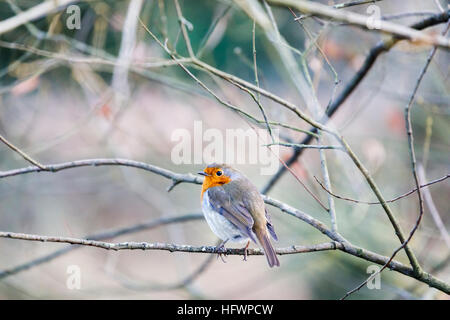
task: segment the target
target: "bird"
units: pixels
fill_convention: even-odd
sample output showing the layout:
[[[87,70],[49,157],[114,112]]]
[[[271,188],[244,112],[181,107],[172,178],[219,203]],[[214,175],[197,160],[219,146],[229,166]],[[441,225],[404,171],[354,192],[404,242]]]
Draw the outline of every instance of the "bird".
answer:
[[[247,243],[244,248],[244,261],[247,257],[247,250],[251,240],[260,244],[264,251],[269,267],[281,266],[275,250],[271,242],[270,237],[277,241],[279,241],[265,206],[264,200],[256,187],[244,174],[228,165],[224,164],[213,163],[209,165],[202,171],[197,173],[205,177],[202,185],[201,198],[202,209],[205,219],[213,233],[223,241],[218,247],[218,251],[225,252],[225,243],[230,242]]]

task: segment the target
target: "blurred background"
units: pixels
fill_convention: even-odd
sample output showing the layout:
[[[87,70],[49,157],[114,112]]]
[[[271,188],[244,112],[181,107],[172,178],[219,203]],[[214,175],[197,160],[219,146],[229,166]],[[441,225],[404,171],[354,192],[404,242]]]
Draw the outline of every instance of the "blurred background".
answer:
[[[146,162],[180,173],[194,173],[204,168],[204,164],[176,165],[171,160],[173,130],[185,129],[192,133],[195,121],[202,121],[204,129],[250,128],[244,118],[220,104],[170,59],[131,13],[136,10],[143,23],[163,42],[183,57],[188,57],[173,1],[124,1],[79,1],[81,29],[69,29],[66,22],[74,17],[64,9],[51,12],[0,36],[0,134],[40,163],[49,164],[92,158],[123,158]],[[109,251],[96,248],[77,248],[34,266],[7,276],[2,273],[66,247],[62,244],[0,239],[0,299],[203,299],[338,299],[369,276],[366,270],[372,264],[339,251],[330,251],[280,256],[281,268],[269,269],[263,256],[250,256],[246,263],[241,256],[227,256],[227,263],[205,254],[170,253],[166,251]],[[200,213],[200,185],[180,184],[168,193],[169,180],[143,170],[113,166],[79,168],[53,173],[34,173],[4,178],[0,182],[0,231],[81,238],[108,230],[113,230],[160,218]],[[370,72],[330,121],[345,137],[372,174],[386,199],[391,199],[414,188],[404,118],[404,110],[431,47],[402,41],[390,51],[381,55]],[[273,16],[301,75],[304,61],[321,106],[325,108],[361,66],[370,49],[387,35],[308,16],[298,24],[288,9],[272,7]],[[252,32],[254,20],[232,1],[180,0],[180,5],[193,49],[199,59],[220,70],[254,83]],[[428,181],[447,175],[449,170],[449,51],[438,50],[420,86],[412,111],[416,155]],[[444,238],[450,223],[449,182],[445,180],[428,188],[430,201],[426,202],[423,220],[411,243],[424,269],[445,281],[450,281],[448,263],[449,247]],[[361,204],[335,199],[338,227],[341,234],[354,244],[389,257],[400,244],[381,206]],[[280,56],[280,44],[257,24],[255,35],[257,68],[261,87],[295,104],[306,113],[311,114],[303,89],[293,80],[292,70]],[[214,246],[217,240],[203,219],[128,234],[107,240],[111,242],[138,241]],[[448,299],[447,295],[396,272],[385,270],[381,276],[381,290],[362,288],[352,299]],[[336,194],[365,201],[377,201],[372,192],[351,161],[339,150],[326,150],[331,183]],[[328,241],[326,237],[306,223],[268,206],[279,238],[277,246],[310,245]],[[422,0],[387,0],[376,2],[382,17],[403,25],[409,25],[439,11],[438,2],[447,7],[446,1]],[[267,194],[330,225],[330,217],[288,172]],[[259,108],[245,91],[186,62],[188,69],[219,96],[262,120]],[[313,177],[323,181],[318,150],[306,150],[291,168],[325,204],[328,196]],[[413,194],[390,204],[405,232],[409,232],[419,213],[417,195]],[[283,107],[261,96],[268,119],[308,131],[309,126]],[[37,5],[42,1],[0,1],[0,21],[6,20]],[[5,145],[0,144],[0,171],[30,166],[27,162]],[[260,175],[259,165],[238,165],[260,190],[271,177]],[[78,266],[81,272],[81,289],[67,288],[68,266]],[[281,127],[280,137],[299,142],[305,134]],[[431,202],[444,223],[444,234],[437,226],[430,212]],[[294,153],[291,147],[280,147],[280,157],[286,161]],[[368,4],[344,9],[368,15]],[[444,24],[427,29],[428,33],[441,34]],[[395,259],[409,264],[402,251]],[[319,1],[330,5],[347,1]],[[196,278],[181,285],[193,272]]]

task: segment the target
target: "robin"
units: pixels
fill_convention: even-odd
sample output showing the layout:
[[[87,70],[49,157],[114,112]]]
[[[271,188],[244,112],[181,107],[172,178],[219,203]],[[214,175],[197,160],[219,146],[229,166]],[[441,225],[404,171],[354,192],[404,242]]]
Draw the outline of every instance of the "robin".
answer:
[[[256,188],[247,177],[237,170],[225,164],[211,164],[198,174],[205,176],[203,183],[201,196],[202,200],[202,209],[206,220],[212,231],[223,241],[217,249],[224,251],[224,246],[228,241],[233,242],[242,242],[247,241],[244,251],[244,260],[246,260],[247,254],[247,250],[251,240],[261,245],[264,250],[268,263],[270,267],[279,266],[280,264],[270,240],[270,235],[274,240],[278,240],[261,195]]]

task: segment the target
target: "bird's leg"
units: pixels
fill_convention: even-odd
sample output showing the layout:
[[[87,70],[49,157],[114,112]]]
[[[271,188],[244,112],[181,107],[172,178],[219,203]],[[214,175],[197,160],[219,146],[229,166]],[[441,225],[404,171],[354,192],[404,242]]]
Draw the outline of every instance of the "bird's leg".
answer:
[[[229,239],[227,239],[223,241],[216,247],[216,251],[218,252],[217,260],[220,257],[223,262],[226,263],[225,259],[223,257],[224,254],[226,257],[226,250],[225,245]]]
[[[243,248],[244,252],[244,256],[243,260],[246,261],[247,261],[248,253],[248,249],[250,242],[250,241],[249,239],[245,247]]]

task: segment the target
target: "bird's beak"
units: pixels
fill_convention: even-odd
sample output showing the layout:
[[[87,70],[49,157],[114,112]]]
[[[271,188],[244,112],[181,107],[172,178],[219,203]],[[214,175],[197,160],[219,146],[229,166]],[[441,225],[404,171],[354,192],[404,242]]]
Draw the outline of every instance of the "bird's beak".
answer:
[[[202,171],[197,173],[200,175],[204,176],[208,176],[210,175],[206,173]]]

